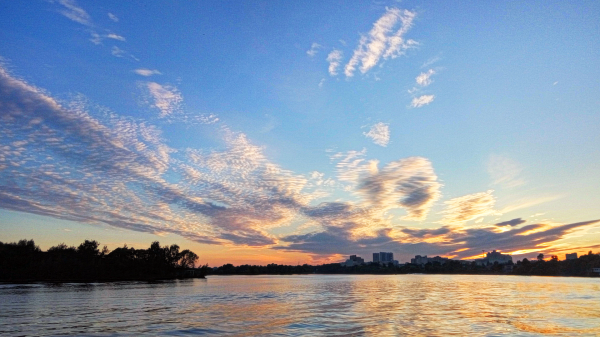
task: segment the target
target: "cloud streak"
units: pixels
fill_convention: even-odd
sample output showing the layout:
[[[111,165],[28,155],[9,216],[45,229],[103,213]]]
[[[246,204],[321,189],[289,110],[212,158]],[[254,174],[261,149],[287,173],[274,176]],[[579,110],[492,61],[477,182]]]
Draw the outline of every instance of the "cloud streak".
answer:
[[[441,222],[445,224],[454,225],[460,225],[466,222],[489,215],[499,214],[494,210],[495,198],[493,195],[493,190],[487,190],[489,191],[466,195],[461,197],[454,198],[445,202],[446,208],[442,213],[444,216]]]
[[[135,73],[141,76],[149,77],[150,76],[157,75],[161,75],[163,74],[159,71],[155,69],[140,68],[134,70]]]
[[[525,183],[524,179],[519,178],[520,173],[522,172],[523,168],[519,163],[507,156],[492,154],[490,156],[487,164],[488,172],[493,181],[492,184],[497,185],[501,185],[505,187],[511,188],[519,186]]]
[[[181,105],[183,101],[183,96],[176,87],[169,85],[162,85],[155,82],[147,82],[146,87],[152,98],[151,106],[159,110],[161,117],[165,117],[173,114],[181,109]]]
[[[392,59],[404,54],[407,49],[414,48],[419,44],[415,41],[410,39],[406,40],[404,36],[412,26],[416,13],[406,10],[402,10],[395,8],[388,8],[385,14],[374,23],[372,28],[368,34],[362,36],[357,47],[354,51],[352,57],[346,65],[344,70],[346,77],[353,77],[357,68],[364,74],[379,63],[381,59]]]
[[[380,146],[385,147],[388,145],[390,137],[389,125],[381,122],[379,122],[371,127],[370,131],[362,134],[367,137],[371,139],[374,143]]]
[[[312,43],[311,47],[306,53],[309,57],[313,57],[317,54],[319,49],[323,47],[320,44],[316,43]]]
[[[415,79],[417,84],[423,87],[430,85],[432,83],[431,76],[436,73],[435,72],[433,69],[431,69],[427,71],[427,72],[419,74]]]
[[[63,6],[63,9],[59,12],[63,15],[73,21],[86,26],[92,26],[90,15],[82,8],[78,6],[74,0],[59,0],[58,3]]]
[[[423,96],[416,97],[412,99],[411,103],[411,107],[415,108],[419,108],[426,105],[430,104],[434,100],[435,96],[433,95],[421,95]]]
[[[0,109],[0,208],[31,213],[92,224],[106,224],[120,228],[151,233],[173,233],[202,243],[260,246],[276,244],[277,238],[266,231],[290,222],[311,199],[311,195],[302,192],[307,179],[283,169],[267,160],[260,147],[251,144],[244,135],[223,130],[224,149],[210,152],[194,149],[177,150],[166,145],[159,130],[155,127],[111,114],[90,111],[83,99],[64,105],[42,91],[10,75],[2,68],[0,74],[0,94],[3,98]]]
[[[326,61],[330,63],[329,64],[328,71],[331,76],[336,76],[338,73],[338,69],[341,63],[342,57],[342,51],[338,50],[334,50],[328,54]]]

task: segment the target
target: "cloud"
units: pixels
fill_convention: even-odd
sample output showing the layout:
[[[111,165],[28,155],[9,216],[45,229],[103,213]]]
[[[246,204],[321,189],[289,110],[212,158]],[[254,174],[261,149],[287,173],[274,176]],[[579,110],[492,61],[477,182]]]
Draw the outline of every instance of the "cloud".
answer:
[[[372,139],[375,144],[385,147],[388,145],[390,136],[389,125],[381,122],[379,122],[371,127],[368,133],[363,133],[366,137]]]
[[[426,218],[430,208],[441,196],[440,192],[441,184],[437,181],[437,177],[429,160],[421,157],[410,157],[389,163],[379,171],[375,167],[371,170],[370,174],[360,181],[357,191],[365,198],[367,203],[378,208],[389,209],[401,207],[407,211],[406,220],[422,220]]]
[[[471,256],[487,250],[548,252],[559,247],[557,241],[597,225],[597,220],[566,224],[526,224],[519,218],[494,224],[480,223],[473,229],[460,224],[493,213],[494,199],[491,191],[448,200],[444,217],[452,223],[438,228],[406,228],[401,221],[424,219],[440,196],[441,185],[430,161],[420,157],[403,158],[380,167],[378,160],[366,160],[366,150],[338,153],[331,156],[336,167],[337,181],[317,171],[299,175],[270,161],[263,148],[252,143],[244,134],[231,131],[223,124],[215,128],[219,144],[210,149],[170,147],[158,127],[147,122],[121,116],[103,107],[98,107],[79,95],[67,102],[58,101],[43,90],[13,76],[0,66],[0,209],[36,214],[94,225],[108,225],[116,228],[156,234],[171,233],[205,244],[255,246],[320,255],[351,253],[367,254],[376,251],[393,251],[398,257],[407,258],[416,254]],[[346,183],[353,198],[316,203],[324,190],[340,187]],[[274,235],[274,228],[307,224],[319,231],[284,236]],[[197,115],[209,124],[219,119],[214,115]],[[407,211],[400,221],[394,220],[396,209]]]
[[[100,35],[95,32],[92,32],[90,41],[96,45],[98,45],[102,44],[102,41],[108,38],[109,39],[125,42],[126,41],[125,37],[118,35],[113,33]],[[114,53],[116,47],[113,47],[113,55],[117,56]],[[124,50],[120,52],[124,53]]]
[[[135,69],[134,72],[139,75],[147,77],[154,75],[161,75],[163,74],[159,71],[155,69],[139,68],[140,69]]]
[[[108,15],[109,19],[113,21],[114,22],[118,22],[119,20],[119,18],[115,15],[114,14],[109,12]]]
[[[520,218],[516,218],[511,220],[502,222],[495,224],[496,227],[511,226],[516,226],[524,223],[527,221]]]
[[[594,220],[568,224],[551,226],[540,224],[526,226],[521,228],[511,227],[505,231],[499,232],[494,227],[482,228],[460,229],[445,226],[440,228],[420,229],[403,228],[396,232],[389,228],[377,231],[375,235],[366,237],[352,237],[345,228],[333,227],[317,232],[283,237],[281,241],[289,243],[284,246],[272,247],[279,250],[302,252],[318,255],[348,254],[357,254],[368,258],[373,251],[392,251],[398,261],[407,261],[415,255],[433,255],[452,256],[456,259],[473,258],[481,254],[482,250],[489,251],[495,249],[504,253],[518,254],[522,257],[533,257],[540,253],[555,251],[559,244],[560,240],[570,233],[587,229],[597,225],[600,220]]]
[[[160,110],[160,116],[163,117],[173,114],[175,112],[180,110],[183,97],[177,88],[173,86],[169,85],[162,85],[155,82],[147,82],[146,85],[149,92],[153,100],[151,105],[156,109]]]
[[[441,60],[441,57],[437,56],[436,56],[427,60],[421,67],[421,68],[425,68],[428,67]]]
[[[419,44],[413,40],[405,40],[404,36],[412,26],[413,20],[417,13],[406,10],[402,10],[395,8],[388,8],[385,14],[375,22],[370,32],[366,35],[362,36],[357,47],[354,51],[353,55],[345,67],[345,74],[348,78],[353,76],[357,66],[363,74],[379,63],[381,59],[395,58],[401,55],[405,54],[406,50],[414,47]],[[399,28],[395,30],[398,24],[399,22]]]
[[[116,46],[113,46],[111,50],[111,54],[116,57],[123,57],[127,52],[124,50],[123,50]]]
[[[448,227],[439,227],[441,228],[425,229],[418,229],[404,228],[403,227],[402,232],[409,235],[414,238],[421,238],[419,239],[430,237],[436,237],[450,233],[452,229]]]
[[[506,206],[500,210],[500,213],[509,213],[517,210],[524,209],[537,205],[548,202],[552,201],[557,200],[563,197],[563,195],[551,195],[547,196],[543,196],[532,198],[526,198],[513,201],[510,205]]]
[[[314,57],[318,52],[318,50],[322,47],[320,44],[316,43],[312,43],[311,48],[306,52],[310,57]]]
[[[427,72],[419,74],[415,79],[417,84],[423,87],[430,85],[432,83],[431,76],[436,73],[435,72],[433,69],[431,69],[427,71]]]
[[[493,190],[487,190],[489,191],[466,195],[461,197],[455,198],[445,202],[446,208],[442,213],[444,216],[441,222],[445,224],[454,225],[464,224],[464,223],[484,216],[498,214],[498,212],[494,210],[495,198],[493,195]]]
[[[121,41],[126,41],[126,39],[122,36],[112,33],[106,35],[107,38],[116,40]]]
[[[328,71],[331,76],[336,76],[338,73],[338,68],[340,64],[342,57],[342,51],[335,49],[333,51],[328,54],[327,59],[326,59],[329,63]]]
[[[502,185],[509,188],[520,186],[526,182],[524,180],[519,178],[519,176],[523,169],[519,163],[505,155],[491,154],[488,160],[487,166],[488,172],[493,181],[493,185]]]
[[[423,96],[413,98],[411,102],[411,107],[416,108],[422,107],[422,106],[430,104],[434,100],[435,96],[433,95],[421,95]]]
[[[59,12],[71,20],[86,26],[90,26],[92,25],[90,16],[85,10],[78,6],[74,0],[60,0],[57,2],[65,8]]]
[[[4,69],[0,68],[0,94],[3,98],[0,110],[0,208],[92,224],[105,224],[119,228],[150,233],[173,233],[201,243],[261,246],[276,244],[278,239],[267,230],[290,223],[313,198],[310,194],[302,192],[307,179],[284,169],[266,159],[262,149],[250,143],[244,135],[221,128],[225,148],[211,151],[196,149],[174,149],[165,144],[159,129],[146,123],[124,118],[100,108],[96,111],[90,109],[84,97],[62,104],[42,91],[8,74]]]

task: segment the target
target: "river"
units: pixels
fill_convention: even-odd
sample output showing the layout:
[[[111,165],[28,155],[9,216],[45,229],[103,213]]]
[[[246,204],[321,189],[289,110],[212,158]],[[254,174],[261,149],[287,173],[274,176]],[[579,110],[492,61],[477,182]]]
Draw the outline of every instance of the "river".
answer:
[[[462,275],[296,275],[292,276],[210,276],[206,279],[154,282],[126,282],[52,285],[48,284],[0,284],[0,336],[187,336],[191,335],[242,336],[495,336],[600,336],[600,278],[581,278]]]

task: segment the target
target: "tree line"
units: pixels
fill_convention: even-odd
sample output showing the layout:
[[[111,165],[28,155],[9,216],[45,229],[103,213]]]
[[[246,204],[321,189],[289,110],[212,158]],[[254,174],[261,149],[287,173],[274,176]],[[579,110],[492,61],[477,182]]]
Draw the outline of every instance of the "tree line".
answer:
[[[496,264],[485,266],[470,262],[450,260],[443,264],[436,262],[423,265],[407,264],[396,265],[383,263],[374,263],[352,266],[345,266],[339,263],[324,264],[315,266],[306,264],[297,266],[272,264],[265,265],[236,265],[228,264],[215,268],[210,268],[206,265],[194,269],[199,257],[188,249],[181,251],[179,245],[160,246],[159,242],[153,242],[148,249],[136,249],[125,246],[109,251],[105,245],[101,250],[97,241],[86,240],[77,247],[60,244],[50,248],[45,252],[38,247],[33,240],[21,240],[13,243],[0,243],[0,281],[16,282],[29,281],[80,281],[145,280],[171,279],[185,277],[204,277],[204,275],[265,275],[320,274],[407,274],[414,273],[437,274],[497,274],[559,276],[598,276],[592,272],[592,268],[600,268],[600,254],[589,253],[576,259],[559,261],[555,255],[547,262],[540,253],[537,260],[531,261],[527,259],[506,265]]]
[[[63,243],[52,247],[44,252],[37,246],[33,240],[20,240],[19,242],[7,243],[0,242],[0,281],[83,281],[144,280],[171,279],[181,277],[192,276],[201,277],[206,274],[207,266],[197,269],[193,269],[199,257],[193,252],[187,249],[181,251],[178,245],[165,246],[161,247],[158,241],[152,243],[148,249],[137,249],[124,246],[111,251],[105,246],[99,250],[99,243],[94,240],[86,240],[77,247],[68,246]]]
[[[600,268],[600,254],[594,254],[590,251],[587,255],[580,256],[578,259],[558,261],[558,257],[554,256],[548,261],[544,261],[543,256],[538,256],[538,260],[532,261],[525,259],[516,263],[481,265],[474,262],[469,262],[450,260],[443,264],[436,262],[431,262],[424,265],[406,264],[394,265],[390,263],[374,263],[351,266],[345,266],[339,263],[324,264],[315,266],[306,264],[298,266],[270,264],[265,266],[257,265],[244,265],[236,266],[228,264],[208,270],[208,274],[217,275],[266,275],[317,274],[410,274],[414,273],[433,274],[477,274],[500,275],[506,274],[513,275],[564,276],[599,276],[592,272],[592,268]]]

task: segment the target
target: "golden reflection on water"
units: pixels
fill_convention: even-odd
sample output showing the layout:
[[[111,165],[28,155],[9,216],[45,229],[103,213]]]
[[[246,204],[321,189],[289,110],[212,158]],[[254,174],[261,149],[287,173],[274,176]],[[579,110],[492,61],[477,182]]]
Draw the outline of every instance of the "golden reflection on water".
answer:
[[[130,283],[110,284],[21,287],[10,285],[0,285],[0,335],[124,335],[173,335],[284,336],[525,336],[559,335],[566,336],[600,336],[600,279],[448,275],[361,275],[307,275],[301,276],[250,276],[210,277],[206,280],[198,280],[160,283]]]

